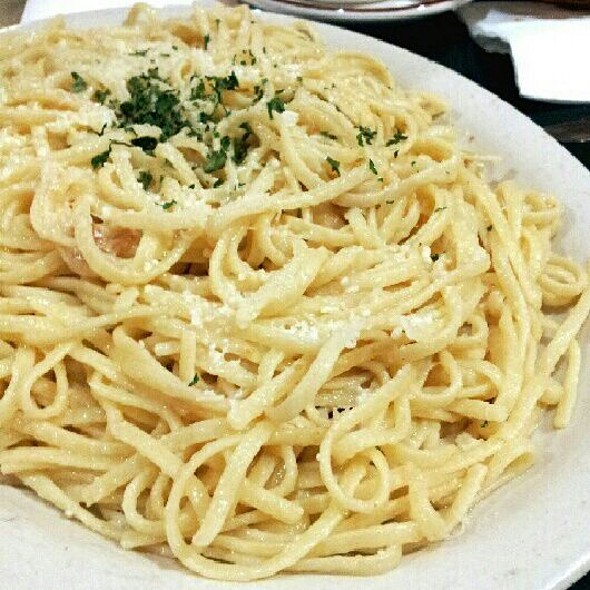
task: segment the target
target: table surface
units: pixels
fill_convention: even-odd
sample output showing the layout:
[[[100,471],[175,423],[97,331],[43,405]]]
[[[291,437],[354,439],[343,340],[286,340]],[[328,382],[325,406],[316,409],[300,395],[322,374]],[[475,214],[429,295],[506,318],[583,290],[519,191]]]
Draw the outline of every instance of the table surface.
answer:
[[[514,106],[541,126],[573,120],[585,116],[590,116],[590,103],[578,105],[568,105],[529,100],[519,96],[514,80],[514,73],[510,57],[506,55],[487,53],[473,42],[461,20],[454,13],[450,12],[417,20],[383,23],[359,24],[347,23],[348,28],[407,49],[455,70],[486,88]],[[19,22],[26,0],[0,0],[0,27]],[[564,144],[566,148],[590,170],[590,142],[583,144]],[[590,573],[572,586],[570,590],[588,590],[590,586]]]

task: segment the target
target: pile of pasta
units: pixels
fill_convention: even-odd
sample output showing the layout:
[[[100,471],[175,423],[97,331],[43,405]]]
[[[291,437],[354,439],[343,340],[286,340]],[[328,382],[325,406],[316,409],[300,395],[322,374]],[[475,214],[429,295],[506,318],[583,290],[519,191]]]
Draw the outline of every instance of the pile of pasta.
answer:
[[[395,568],[403,554],[452,535],[477,500],[526,469],[534,460],[533,432],[549,409],[556,428],[566,426],[574,406],[581,357],[576,336],[590,310],[587,270],[551,249],[563,209],[554,198],[509,182],[494,187],[486,179],[484,159],[463,149],[438,97],[400,88],[384,65],[364,54],[329,51],[305,24],[278,25],[257,21],[245,7],[194,8],[190,18],[163,21],[146,5],[137,5],[123,25],[105,30],[72,30],[58,19],[38,30],[2,34],[0,53],[0,466],[4,482],[26,486],[76,520],[125,547],[171,555],[199,575],[229,580],[251,580],[289,571],[373,574]]]

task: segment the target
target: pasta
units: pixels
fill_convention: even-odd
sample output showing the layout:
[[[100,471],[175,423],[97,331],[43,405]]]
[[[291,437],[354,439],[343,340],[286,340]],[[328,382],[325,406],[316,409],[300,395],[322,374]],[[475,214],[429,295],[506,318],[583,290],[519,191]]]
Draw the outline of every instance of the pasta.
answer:
[[[384,65],[363,54],[328,50],[305,23],[281,26],[255,20],[246,7],[194,8],[190,19],[163,21],[146,5],[135,5],[124,25],[107,30],[72,31],[59,19],[36,32],[3,33],[0,54],[0,467],[5,482],[25,486],[86,526],[128,548],[170,555],[204,577],[243,581],[294,571],[369,575],[393,569],[404,554],[452,535],[476,502],[533,464],[533,433],[550,410],[555,428],[566,427],[574,408],[581,355],[577,335],[590,309],[587,268],[552,249],[563,207],[553,197],[507,182],[495,186],[486,180],[485,158],[463,150],[439,97],[400,88]]]

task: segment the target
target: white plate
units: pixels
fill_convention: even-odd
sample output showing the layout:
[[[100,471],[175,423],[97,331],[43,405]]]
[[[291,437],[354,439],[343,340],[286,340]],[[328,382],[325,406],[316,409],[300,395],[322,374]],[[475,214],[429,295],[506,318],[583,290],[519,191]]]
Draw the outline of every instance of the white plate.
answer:
[[[416,590],[563,590],[590,569],[590,469],[586,468],[590,450],[590,350],[588,325],[581,336],[583,355],[579,397],[572,424],[564,431],[539,432],[535,439],[539,449],[537,464],[523,476],[497,491],[475,508],[462,534],[426,550],[404,557],[398,568],[385,575],[367,579],[333,576],[280,576],[272,580],[250,584],[224,584],[201,579],[171,562],[124,550],[61,515],[28,492],[0,485],[0,573],[1,587],[12,590],[79,588],[85,590],[212,590],[234,588],[241,590],[298,590],[304,585],[315,590],[327,590],[338,586],[340,590],[409,588]],[[590,172],[530,120],[493,95],[455,73],[404,50],[358,34],[317,23],[316,28],[332,47],[362,49],[385,62],[404,86],[427,89],[448,98],[458,126],[473,131],[479,148],[505,157],[498,173],[515,172],[517,179],[539,189],[555,193],[566,203],[566,221],[561,237],[561,248],[579,259],[590,259],[590,241],[586,238],[590,223]],[[79,27],[121,23],[123,11],[113,10],[71,15],[67,21]],[[166,15],[186,14],[187,8],[167,8]],[[276,22],[287,22],[287,16],[259,15]]]
[[[472,0],[384,0],[372,2],[361,0],[356,3],[352,0],[244,0],[248,4],[268,11],[287,14],[310,19],[344,23],[349,22],[368,22],[391,21],[421,18],[456,9]]]

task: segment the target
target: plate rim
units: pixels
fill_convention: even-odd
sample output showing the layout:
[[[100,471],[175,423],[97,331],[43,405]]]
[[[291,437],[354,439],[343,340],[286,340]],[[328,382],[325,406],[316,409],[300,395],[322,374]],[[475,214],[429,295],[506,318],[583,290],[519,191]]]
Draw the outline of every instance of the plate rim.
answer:
[[[244,0],[245,3],[253,7],[271,12],[299,17],[338,23],[359,22],[388,22],[418,19],[457,9],[474,0],[437,0],[433,2],[423,2],[419,6],[395,9],[387,8],[377,8],[378,1],[374,3],[376,7],[364,8],[359,4],[354,7],[349,6],[334,7],[322,6],[314,7],[295,0]]]

